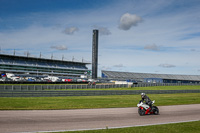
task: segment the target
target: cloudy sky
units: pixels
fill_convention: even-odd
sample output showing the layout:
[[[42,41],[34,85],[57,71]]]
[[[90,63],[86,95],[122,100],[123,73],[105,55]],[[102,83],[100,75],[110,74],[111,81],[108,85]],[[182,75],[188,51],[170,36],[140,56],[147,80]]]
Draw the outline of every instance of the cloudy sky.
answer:
[[[70,60],[91,62],[92,58],[92,29],[98,29],[100,33],[99,38],[99,71],[104,70],[128,72],[167,74],[177,74],[200,75],[200,0],[0,0],[0,53],[13,54],[14,49],[17,55],[26,55],[27,51],[31,56],[39,57],[41,52],[43,58],[51,58],[52,54],[54,59],[61,59]],[[87,67],[92,68],[91,65]]]

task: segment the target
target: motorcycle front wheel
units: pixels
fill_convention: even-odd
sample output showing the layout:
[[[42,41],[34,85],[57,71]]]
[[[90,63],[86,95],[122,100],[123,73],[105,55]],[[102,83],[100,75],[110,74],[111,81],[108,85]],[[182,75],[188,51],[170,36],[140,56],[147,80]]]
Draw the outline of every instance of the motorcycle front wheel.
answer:
[[[158,115],[159,115],[159,109],[155,106],[152,107],[153,111],[153,114]]]

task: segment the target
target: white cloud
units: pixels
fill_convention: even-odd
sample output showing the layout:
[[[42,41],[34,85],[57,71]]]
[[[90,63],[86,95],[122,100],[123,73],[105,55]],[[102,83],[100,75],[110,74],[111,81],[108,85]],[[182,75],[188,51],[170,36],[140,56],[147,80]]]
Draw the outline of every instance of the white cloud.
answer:
[[[102,70],[111,70],[111,67],[107,66],[103,66],[99,68]]]
[[[176,67],[175,65],[169,64],[160,64],[159,67],[169,68]]]
[[[66,27],[68,28],[64,28],[66,29],[62,32],[68,35],[72,35],[76,32],[80,30],[76,27]]]
[[[121,16],[120,20],[119,29],[124,30],[128,30],[133,26],[137,26],[138,24],[138,23],[142,22],[142,18],[141,17],[134,14],[126,13],[125,14]]]
[[[100,35],[110,35],[112,33],[108,30],[109,29],[104,27],[100,27],[98,28]]]
[[[64,45],[60,45],[58,46],[51,46],[52,49],[61,50],[68,50],[68,48]]]
[[[119,67],[117,68],[124,67],[123,64],[119,64],[112,66],[115,67]]]
[[[160,47],[155,44],[151,44],[153,45],[146,45],[144,48],[144,49],[156,51],[160,51]]]

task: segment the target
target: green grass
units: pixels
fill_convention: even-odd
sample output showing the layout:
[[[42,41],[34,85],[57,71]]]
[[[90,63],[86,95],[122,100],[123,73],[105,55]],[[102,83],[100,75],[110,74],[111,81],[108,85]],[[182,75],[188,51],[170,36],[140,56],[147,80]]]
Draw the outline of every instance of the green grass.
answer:
[[[76,109],[97,108],[107,108],[128,107],[136,107],[136,105],[140,99],[140,95],[112,95],[108,96],[84,96],[62,97],[12,97],[0,98],[0,110],[37,110],[66,109]],[[178,94],[151,94],[147,95],[153,100],[157,100],[156,101],[155,105],[159,106],[164,105],[171,105],[192,104],[200,104],[200,93],[180,93]]]
[[[200,121],[195,121],[197,122],[188,122],[173,124],[155,125],[151,126],[133,127],[128,128],[110,129],[97,130],[85,131],[76,131],[64,132],[67,133],[199,133],[200,131]]]

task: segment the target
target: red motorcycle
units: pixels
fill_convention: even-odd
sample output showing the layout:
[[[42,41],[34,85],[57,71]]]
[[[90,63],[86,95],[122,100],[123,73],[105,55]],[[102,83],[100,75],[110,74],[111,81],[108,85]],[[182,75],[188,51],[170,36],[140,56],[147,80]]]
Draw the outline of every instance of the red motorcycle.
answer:
[[[153,114],[158,115],[159,114],[159,110],[157,106],[153,106],[154,102],[155,104],[155,99],[153,102],[152,100],[152,110],[149,105],[146,104],[141,101],[137,104],[138,110],[139,115],[142,116],[149,114]]]

